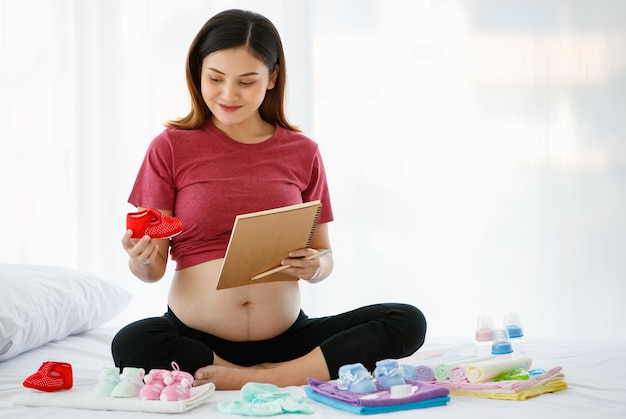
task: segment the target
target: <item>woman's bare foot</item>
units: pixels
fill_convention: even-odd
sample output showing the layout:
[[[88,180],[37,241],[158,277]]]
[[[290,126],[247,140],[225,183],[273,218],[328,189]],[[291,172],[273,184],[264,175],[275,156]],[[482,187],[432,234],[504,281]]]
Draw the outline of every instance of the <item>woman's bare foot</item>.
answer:
[[[224,361],[219,358],[215,358],[215,364],[198,369],[194,375],[194,386],[212,382],[218,390],[237,390],[242,388],[246,383],[253,382],[273,384],[279,387],[307,384],[307,378],[310,377],[325,381],[330,379],[330,374],[320,347],[316,347],[314,350],[302,357],[289,361],[273,364],[265,364],[249,367],[237,366]]]
[[[240,390],[247,382],[268,382],[260,372],[265,370],[258,369],[253,367],[232,367],[217,365],[211,365],[199,369],[194,375],[195,380],[193,385],[196,386],[212,382],[215,386],[217,390]]]

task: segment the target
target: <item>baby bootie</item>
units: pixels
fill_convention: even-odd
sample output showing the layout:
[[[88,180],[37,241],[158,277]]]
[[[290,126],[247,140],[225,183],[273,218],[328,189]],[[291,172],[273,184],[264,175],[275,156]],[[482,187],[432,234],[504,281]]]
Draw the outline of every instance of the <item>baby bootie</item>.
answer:
[[[371,375],[360,362],[354,364],[348,364],[340,367],[338,374],[337,387],[341,390],[360,393],[369,393],[378,391]]]
[[[180,371],[179,366],[174,362],[171,363],[174,370],[166,373],[164,375],[163,381],[166,386],[162,391],[159,399],[162,401],[175,401],[189,399],[190,397],[190,391],[194,380],[192,375],[184,371]]]
[[[139,398],[145,400],[159,400],[160,395],[162,390],[166,387],[164,380],[165,375],[169,373],[169,371],[164,369],[152,369],[143,379],[146,385],[141,389],[139,394]]]
[[[182,232],[183,228],[182,221],[174,217],[168,216],[153,208],[149,208],[139,212],[128,213],[126,223],[127,228],[133,231],[132,238],[140,238],[147,235],[153,238],[170,238],[175,236]]]
[[[52,392],[62,390],[71,389],[73,385],[73,375],[71,363],[59,362],[45,361],[40,367],[37,372],[31,375],[23,381],[23,386],[32,389],[48,392]]]
[[[119,384],[120,380],[120,373],[118,367],[102,367],[99,374],[98,378],[98,382],[96,386],[93,391],[93,395],[100,396],[110,396],[114,388]]]
[[[144,386],[143,379],[145,372],[143,368],[129,367],[125,367],[120,375],[120,381],[111,392],[111,397],[126,398],[138,396],[140,391]]]
[[[393,359],[387,359],[376,362],[376,367],[374,371],[374,375],[379,385],[386,388],[390,388],[397,385],[405,385],[403,370],[399,365],[397,361]]]

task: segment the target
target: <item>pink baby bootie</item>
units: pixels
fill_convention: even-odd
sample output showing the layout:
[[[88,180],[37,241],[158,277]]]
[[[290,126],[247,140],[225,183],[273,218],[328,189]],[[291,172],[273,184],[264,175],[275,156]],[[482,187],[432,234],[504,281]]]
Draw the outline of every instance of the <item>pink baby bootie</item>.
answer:
[[[139,398],[143,400],[159,400],[162,390],[165,388],[164,377],[171,372],[164,369],[152,369],[148,374],[144,376],[143,380],[146,385],[140,390],[139,394]]]
[[[190,391],[194,380],[192,374],[180,370],[178,365],[174,362],[172,362],[173,371],[169,371],[163,375],[163,381],[166,386],[162,391],[160,395],[160,401],[175,401],[189,399],[190,397]]]

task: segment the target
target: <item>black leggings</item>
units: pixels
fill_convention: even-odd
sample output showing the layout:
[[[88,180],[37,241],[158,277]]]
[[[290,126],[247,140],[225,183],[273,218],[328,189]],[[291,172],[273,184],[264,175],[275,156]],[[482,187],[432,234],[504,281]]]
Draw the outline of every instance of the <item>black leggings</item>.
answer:
[[[366,306],[341,314],[319,318],[310,318],[301,311],[296,321],[290,328],[280,335],[268,340],[245,342],[232,342],[185,326],[170,310],[162,316],[137,321],[128,325],[119,331],[112,341],[112,353],[115,365],[120,369],[126,366],[143,367],[147,372],[151,369],[171,369],[171,362],[175,361],[182,370],[193,373],[200,368],[213,363],[213,352],[226,361],[242,366],[281,362],[299,358],[320,345],[332,379],[337,378],[339,368],[343,365],[360,362],[370,371],[374,369],[376,361],[389,358],[396,359],[410,355],[423,345],[426,332],[426,321],[421,311],[410,305],[393,303]]]

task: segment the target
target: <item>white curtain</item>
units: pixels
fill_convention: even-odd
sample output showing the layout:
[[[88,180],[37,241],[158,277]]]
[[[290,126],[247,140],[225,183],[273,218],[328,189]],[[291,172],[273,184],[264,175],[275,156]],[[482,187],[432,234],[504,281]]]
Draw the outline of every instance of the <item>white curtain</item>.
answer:
[[[622,0],[577,1],[539,0],[416,1],[406,0],[217,1],[187,0],[0,0],[0,156],[2,241],[0,262],[64,265],[97,272],[137,294],[123,321],[164,311],[168,280],[147,286],[129,275],[119,239],[123,233],[128,194],[148,142],[163,129],[163,122],[189,111],[183,67],[188,46],[200,26],[213,14],[230,6],[256,10],[273,20],[283,35],[288,61],[288,116],[320,144],[329,174],[336,219],[330,229],[337,266],[332,278],[321,284],[303,287],[305,309],[310,315],[327,314],[376,301],[405,301],[421,307],[429,320],[430,333],[472,336],[476,316],[490,313],[498,323],[506,310],[519,312],[528,336],[625,336],[626,242],[626,5]]]
[[[0,212],[5,227],[0,261],[7,263],[32,263],[68,266],[97,272],[137,294],[129,316],[161,313],[164,309],[168,281],[148,287],[129,275],[126,255],[119,242],[125,228],[125,213],[134,209],[127,204],[128,195],[147,145],[164,127],[164,121],[187,114],[189,105],[185,76],[185,61],[188,47],[196,33],[209,17],[222,10],[233,7],[253,9],[271,18],[280,29],[289,33],[285,48],[292,49],[294,78],[299,86],[307,86],[308,68],[304,51],[298,48],[298,38],[305,36],[306,26],[294,23],[306,21],[305,4],[278,0],[262,2],[185,0],[181,1],[128,0],[0,0],[0,71],[2,93],[0,97],[0,156],[3,204]],[[302,121],[309,119],[307,94],[290,101],[291,111]],[[286,22],[285,15],[293,16],[294,22]]]

